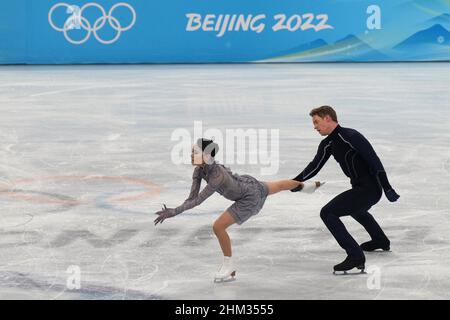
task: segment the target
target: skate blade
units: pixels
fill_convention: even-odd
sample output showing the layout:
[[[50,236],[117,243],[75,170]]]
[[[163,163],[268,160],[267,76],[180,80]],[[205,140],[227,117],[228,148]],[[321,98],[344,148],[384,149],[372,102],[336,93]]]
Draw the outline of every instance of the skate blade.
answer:
[[[343,271],[345,272],[339,271],[333,271],[333,275],[338,276],[356,276],[364,274],[368,274],[364,271],[356,272]]]
[[[236,272],[234,271],[226,278],[216,278],[214,279],[214,283],[223,283],[232,282],[236,280],[235,278]]]
[[[366,251],[364,252],[371,253],[378,253],[391,252],[393,251],[389,248],[380,248],[370,251]]]
[[[365,267],[358,267],[356,268],[360,270],[358,271],[351,270],[343,271],[333,271],[333,275],[340,276],[349,276],[356,275],[367,274],[365,271]]]

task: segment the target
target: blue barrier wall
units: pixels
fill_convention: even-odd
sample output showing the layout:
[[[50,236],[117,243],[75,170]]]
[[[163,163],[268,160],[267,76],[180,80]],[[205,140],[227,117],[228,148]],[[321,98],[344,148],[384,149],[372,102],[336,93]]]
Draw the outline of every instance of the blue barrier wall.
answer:
[[[53,0],[15,0],[2,3],[0,14],[0,64],[20,63],[37,64],[80,63],[197,63],[220,62],[299,62],[322,61],[427,61],[450,60],[450,0],[419,0],[415,1],[395,0],[276,0],[163,0],[127,0],[123,2],[108,0],[85,1],[81,0],[70,0],[66,3]]]

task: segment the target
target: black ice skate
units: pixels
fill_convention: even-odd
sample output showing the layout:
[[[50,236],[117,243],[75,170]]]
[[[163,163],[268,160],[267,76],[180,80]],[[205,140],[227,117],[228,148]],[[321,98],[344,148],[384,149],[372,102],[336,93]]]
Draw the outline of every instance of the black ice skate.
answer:
[[[365,259],[364,257],[360,258],[355,258],[348,256],[343,262],[334,266],[334,270],[333,274],[339,275],[342,274],[346,275],[349,274],[361,274],[365,273]],[[355,268],[356,268],[362,271],[355,273],[349,273],[347,272]]]
[[[372,252],[380,249],[384,251],[390,251],[390,241],[388,240],[385,242],[371,240],[360,245],[361,249],[364,251],[368,252]]]

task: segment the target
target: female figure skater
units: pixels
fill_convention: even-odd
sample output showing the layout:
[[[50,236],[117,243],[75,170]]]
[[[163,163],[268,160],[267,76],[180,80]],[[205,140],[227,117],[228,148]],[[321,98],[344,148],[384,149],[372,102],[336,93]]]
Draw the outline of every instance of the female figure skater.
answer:
[[[191,161],[194,166],[193,180],[189,197],[179,206],[175,208],[168,208],[164,205],[161,211],[155,212],[158,216],[154,221],[155,225],[199,205],[216,191],[227,199],[235,201],[213,224],[213,230],[219,241],[224,257],[223,264],[215,276],[215,282],[233,280],[236,273],[232,261],[231,242],[226,229],[236,223],[240,225],[260,211],[263,206],[267,196],[286,190],[299,189],[303,192],[312,193],[324,183],[317,182],[301,182],[293,180],[284,180],[268,182],[259,181],[251,176],[234,174],[230,170],[214,160],[219,148],[212,140],[199,139],[192,149]],[[206,187],[199,193],[202,178],[207,182]]]

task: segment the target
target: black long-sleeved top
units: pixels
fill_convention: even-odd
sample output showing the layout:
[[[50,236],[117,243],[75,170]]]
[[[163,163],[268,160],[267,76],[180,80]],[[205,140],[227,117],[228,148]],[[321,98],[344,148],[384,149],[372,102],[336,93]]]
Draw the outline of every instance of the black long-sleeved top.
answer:
[[[345,128],[338,125],[333,132],[324,139],[320,144],[316,155],[312,161],[308,165],[294,180],[302,182],[312,178],[318,173],[332,154],[339,164],[345,175],[351,179],[351,183],[354,184],[361,180],[370,176],[375,176],[379,184],[383,189],[386,192],[392,189],[383,166],[375,151],[369,142],[362,134],[355,130],[350,128]]]

